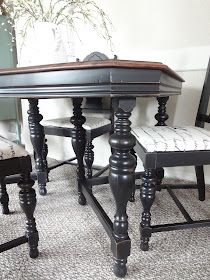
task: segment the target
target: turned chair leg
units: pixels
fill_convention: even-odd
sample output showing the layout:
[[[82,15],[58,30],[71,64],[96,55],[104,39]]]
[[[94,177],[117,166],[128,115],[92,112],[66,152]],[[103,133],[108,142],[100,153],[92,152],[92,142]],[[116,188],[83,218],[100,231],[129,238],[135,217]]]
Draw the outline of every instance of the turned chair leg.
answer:
[[[34,181],[30,178],[30,174],[29,173],[27,174],[22,174],[19,182],[18,185],[20,188],[19,197],[20,205],[22,209],[26,216],[26,237],[28,238],[29,250],[30,248],[29,254],[31,258],[35,258],[39,256],[38,247],[38,243],[39,239],[38,232],[36,228],[36,224],[34,216],[34,213],[36,205],[36,194],[34,189],[32,188],[34,184]]]
[[[92,178],[92,167],[94,160],[94,150],[93,152],[94,145],[92,144],[92,140],[88,141],[87,141],[85,149],[84,159],[87,167],[87,170],[86,175],[88,179]],[[92,186],[89,186],[90,191],[92,192]]]
[[[76,156],[78,164],[77,165],[77,173],[78,193],[78,202],[81,206],[86,204],[86,199],[83,193],[82,192],[82,187],[83,183],[85,180],[85,175],[84,162],[83,164],[85,150],[86,142],[86,132],[82,125],[84,124],[86,119],[85,118],[82,114],[81,103],[82,105],[82,98],[73,98],[72,103],[73,101],[73,115],[70,120],[73,125],[74,125],[74,129],[72,131],[72,146]]]
[[[43,155],[43,162],[45,169],[47,173],[47,182],[49,182],[49,172],[48,163],[47,159],[48,151],[47,139],[45,139],[45,142],[43,146],[42,157]]]
[[[9,214],[10,212],[8,207],[9,203],[9,198],[6,187],[5,178],[6,177],[2,177],[1,179],[0,177],[0,201],[2,208],[2,214]]]
[[[86,147],[85,149],[85,153],[84,157],[87,168],[87,173],[86,171],[87,178],[92,178],[92,167],[94,159],[94,150],[93,152],[94,144],[93,146],[92,141],[87,141]]]
[[[140,189],[140,196],[141,202],[143,206],[143,210],[142,217],[140,225],[140,230],[141,238],[140,249],[144,251],[150,250],[149,249],[149,240],[151,236],[152,231],[151,228],[151,215],[150,210],[154,201],[157,181],[157,173],[155,169],[146,169],[143,177],[143,181],[142,185]]]
[[[46,185],[47,179],[47,174],[43,160],[43,149],[45,140],[44,129],[42,125],[40,123],[43,118],[39,111],[38,102],[40,101],[37,99],[30,98],[29,101],[28,119],[30,134],[31,142],[33,146],[34,151],[35,167],[37,175],[37,179],[39,188],[39,191],[40,195],[46,195],[47,193]]]
[[[167,113],[166,112],[166,105],[169,98],[170,97],[157,97],[158,104],[159,104],[158,108],[158,112],[155,116],[155,118],[157,121],[156,125],[154,126],[166,126],[166,123],[165,123],[168,119],[169,117]]]
[[[198,195],[198,197],[200,201],[204,201],[205,199],[205,184],[204,173],[203,166],[195,166],[195,170],[197,179]]]
[[[47,158],[48,152],[47,138],[46,140],[45,138],[45,142],[43,146],[42,155],[43,162],[44,168],[45,169],[47,178],[46,179],[48,183],[49,181],[49,171]],[[34,151],[34,159],[36,162],[36,154]]]
[[[155,118],[157,121],[157,122],[155,126],[167,126],[167,124],[165,122],[168,120],[169,116],[166,112],[166,105],[169,98],[170,97],[157,97],[158,105],[158,112],[155,116]],[[162,168],[157,168],[157,191],[161,191],[161,188],[162,180],[164,177],[164,169]]]
[[[133,187],[131,195],[129,199],[130,202],[135,202],[135,198],[136,184],[134,184]],[[135,158],[136,163],[135,168],[136,170],[137,160],[137,156],[134,149],[131,149],[130,152]]]

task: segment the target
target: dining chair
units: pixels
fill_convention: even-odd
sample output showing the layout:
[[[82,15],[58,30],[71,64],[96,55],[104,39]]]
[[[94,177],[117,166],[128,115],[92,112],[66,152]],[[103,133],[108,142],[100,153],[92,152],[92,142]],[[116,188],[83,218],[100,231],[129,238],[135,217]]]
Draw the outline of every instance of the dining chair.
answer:
[[[175,223],[171,224],[151,225],[151,208],[155,199],[155,195],[158,185],[158,178],[157,174],[159,170],[165,167],[188,166],[195,166],[195,170],[197,179],[198,197],[200,201],[205,200],[205,183],[203,166],[210,164],[210,132],[204,128],[204,123],[210,123],[210,115],[207,114],[210,92],[210,60],[209,62],[205,79],[195,122],[195,126],[185,126],[169,127],[165,126],[145,127],[147,126],[133,128],[133,133],[136,138],[136,142],[135,151],[142,161],[145,169],[143,177],[143,182],[140,188],[140,197],[143,209],[140,226],[141,240],[140,248],[145,251],[149,249],[149,240],[153,232],[158,232],[185,229],[186,228],[193,228],[206,226],[210,226],[210,220],[204,220],[194,221],[186,210],[170,187],[167,187],[168,192],[183,215],[186,220],[186,222]]]
[[[87,171],[86,174],[87,178],[92,178],[93,162],[94,161],[93,140],[98,137],[107,133],[112,133],[113,129],[112,121],[113,115],[112,110],[112,106],[110,100],[107,101],[108,105],[104,107],[104,98],[98,98],[92,97],[90,98],[86,98],[86,101],[82,107],[82,111],[86,119],[86,121],[83,126],[85,130],[86,144],[84,159],[86,166]],[[74,131],[74,125],[70,121],[70,116],[65,118],[60,118],[47,120],[43,120],[42,124],[44,128],[45,135],[51,135],[71,138]],[[51,167],[48,167],[47,160],[46,160],[48,149],[46,142],[43,151],[43,156],[45,163],[46,169],[49,171],[55,168],[64,164],[71,164],[73,160],[84,160],[79,158],[80,156],[80,151],[78,151],[78,154],[74,157]],[[84,61],[107,60],[108,58],[107,56],[99,52],[93,52],[84,58]],[[79,191],[79,202],[82,206],[86,203],[85,199]],[[108,165],[103,168],[99,171],[100,175],[108,169]],[[75,105],[76,109],[75,113],[76,115],[81,108]]]
[[[31,159],[29,155],[23,147],[19,145],[0,136],[0,202],[2,209],[3,214],[10,214],[8,203],[9,205],[9,198],[6,187],[6,177],[12,175],[20,174],[20,179],[17,185],[20,189],[19,196],[20,205],[22,209],[26,216],[26,230],[25,235],[0,245],[0,253],[4,251],[8,250],[25,243],[29,243],[29,254],[32,259],[38,257],[38,239],[39,241],[38,233],[34,216],[34,213],[36,205],[36,194],[34,189],[32,188],[34,184],[34,180],[31,179],[30,174],[32,170]]]

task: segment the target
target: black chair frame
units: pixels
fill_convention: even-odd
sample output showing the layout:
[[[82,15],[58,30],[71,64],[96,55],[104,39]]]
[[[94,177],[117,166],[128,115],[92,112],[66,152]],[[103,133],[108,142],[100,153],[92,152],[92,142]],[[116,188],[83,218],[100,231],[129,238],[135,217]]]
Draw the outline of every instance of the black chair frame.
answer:
[[[30,174],[32,170],[31,164],[31,160],[30,156],[26,156],[22,157],[18,157],[2,160],[0,162],[0,201],[2,208],[2,214],[10,214],[8,205],[9,201],[9,197],[6,188],[6,182],[5,177],[11,175],[20,174],[18,185],[20,189],[19,195],[20,205],[22,209],[26,216],[26,231],[24,235],[5,243],[0,244],[0,253],[8,250],[18,246],[25,243],[28,243],[30,249],[29,253],[31,258],[35,258],[38,257],[38,242],[39,238],[35,220],[34,215],[36,204],[36,194],[34,189],[32,188],[34,184],[34,180],[31,179]]]
[[[205,201],[205,185],[203,165],[210,165],[210,151],[191,151],[181,152],[177,151],[163,152],[147,152],[141,144],[138,141],[134,149],[143,162],[145,170],[142,180],[144,181],[140,189],[140,196],[143,207],[142,221],[140,226],[141,238],[141,243],[140,248],[145,251],[149,249],[148,243],[152,233],[159,232],[177,230],[189,228],[194,228],[210,226],[210,219],[204,220],[198,220],[194,221],[184,207],[175,194],[171,189],[190,189],[194,188],[198,189],[198,197],[200,201]],[[186,222],[166,224],[156,225],[151,225],[151,215],[150,210],[155,198],[155,193],[158,188],[162,189],[166,189],[173,200],[184,217]],[[158,171],[163,170],[164,167],[175,167],[177,166],[195,166],[195,170],[197,179],[197,186],[191,184],[187,185],[160,185],[157,180],[162,180],[164,173],[158,179]],[[209,63],[205,80],[199,106],[196,119],[195,126],[204,127],[205,122],[210,123],[210,115],[207,115],[207,111],[210,94],[210,61]]]

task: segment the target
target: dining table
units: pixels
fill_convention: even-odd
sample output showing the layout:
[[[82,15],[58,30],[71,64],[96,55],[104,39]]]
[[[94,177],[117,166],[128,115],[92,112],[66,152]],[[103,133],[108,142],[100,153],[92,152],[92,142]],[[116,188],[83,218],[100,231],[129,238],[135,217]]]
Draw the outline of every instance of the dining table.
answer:
[[[136,98],[147,97],[155,97],[166,101],[169,96],[180,95],[183,79],[166,65],[159,62],[151,62],[110,59],[112,60],[75,62],[4,69],[0,69],[0,97],[13,97],[29,100],[28,121],[31,140],[35,155],[35,166],[39,183],[44,190],[47,182],[47,175],[46,166],[43,157],[43,148],[45,141],[44,129],[41,124],[42,116],[38,106],[39,99],[64,98],[72,98],[73,114],[70,120],[74,127],[72,138],[72,145],[78,161],[77,171],[78,193],[80,201],[87,202],[93,209],[110,238],[112,251],[114,259],[114,274],[119,277],[124,277],[127,272],[127,260],[131,250],[131,241],[128,234],[128,216],[126,212],[127,204],[135,182],[135,175],[136,159],[130,152],[135,145],[135,138],[131,131],[131,123],[130,119],[132,111],[136,104]],[[108,97],[112,99],[115,113],[114,132],[110,137],[109,142],[112,152],[109,161],[109,175],[90,179],[86,178],[83,161],[85,149],[85,131],[83,127],[85,120],[81,108],[82,100],[87,97]],[[91,190],[90,186],[98,185],[104,183],[108,183],[112,192],[116,209],[114,217],[109,217]]]

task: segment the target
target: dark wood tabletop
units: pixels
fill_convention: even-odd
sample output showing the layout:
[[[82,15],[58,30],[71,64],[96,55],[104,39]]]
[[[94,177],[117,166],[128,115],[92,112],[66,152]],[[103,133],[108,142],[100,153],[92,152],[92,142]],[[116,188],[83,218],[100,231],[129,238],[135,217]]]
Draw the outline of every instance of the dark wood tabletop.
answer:
[[[0,69],[0,97],[11,96],[16,97],[27,98],[31,97],[42,98],[92,96],[111,96],[109,97],[126,95],[133,96],[162,96],[167,95],[180,94],[183,79],[166,65],[158,62],[133,61],[127,60],[114,60],[76,62],[44,65],[5,69]]]

